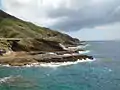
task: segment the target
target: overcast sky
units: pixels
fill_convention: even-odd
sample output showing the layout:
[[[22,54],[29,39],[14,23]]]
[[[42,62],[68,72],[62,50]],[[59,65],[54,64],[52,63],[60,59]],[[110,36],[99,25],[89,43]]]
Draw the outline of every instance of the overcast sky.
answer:
[[[30,21],[38,25],[43,25],[41,26],[49,27],[53,29],[60,30],[63,32],[65,32],[75,37],[79,38],[83,40],[120,40],[120,0],[0,0],[2,4],[2,7],[0,3],[0,8],[1,6],[3,10],[11,14],[24,20]]]

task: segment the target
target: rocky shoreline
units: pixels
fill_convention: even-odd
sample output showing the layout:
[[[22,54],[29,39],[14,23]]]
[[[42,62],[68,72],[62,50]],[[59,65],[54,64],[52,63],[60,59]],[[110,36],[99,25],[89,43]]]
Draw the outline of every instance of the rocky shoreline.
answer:
[[[93,57],[91,56],[85,55],[85,52],[83,55],[84,50],[81,50],[85,47],[86,42],[80,40],[76,38],[74,38],[66,34],[59,32],[56,30],[52,30],[52,29],[40,26],[38,26],[30,22],[27,22],[13,16],[1,10],[0,11],[0,22],[1,20],[0,27],[0,65],[20,66],[29,65],[36,63],[54,63],[74,62],[78,60],[78,59],[81,60],[91,59],[92,61]]]
[[[16,55],[10,56],[4,56],[0,57],[0,64],[3,65],[17,66],[21,66],[30,65],[34,63],[54,63],[69,62],[74,62],[78,60],[78,59],[80,60],[84,60],[88,59],[93,60],[93,57],[92,56],[77,54],[69,54],[59,55],[50,53],[48,54],[38,54],[32,55],[28,53],[23,53],[23,51],[21,55],[20,52],[16,53],[17,52],[12,52]]]
[[[87,59],[91,60],[95,59],[91,56],[85,55],[84,52],[86,52],[82,47],[86,45],[76,45],[75,47],[75,45],[67,47],[65,45],[61,44],[59,44],[59,47],[63,49],[60,51],[51,51],[53,52],[49,51],[28,51],[30,52],[22,51],[9,51],[5,53],[1,56],[0,57],[0,65],[4,65],[17,66],[21,66],[30,65],[44,63],[48,64],[49,63],[60,63],[75,62],[79,60],[83,60],[86,61]]]

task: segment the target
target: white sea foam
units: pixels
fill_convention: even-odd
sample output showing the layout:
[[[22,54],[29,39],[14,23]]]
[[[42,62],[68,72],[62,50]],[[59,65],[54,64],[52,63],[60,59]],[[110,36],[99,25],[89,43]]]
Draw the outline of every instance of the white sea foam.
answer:
[[[81,45],[77,46],[77,48],[82,49],[87,47],[91,45],[87,44],[85,45]]]
[[[79,54],[85,54],[90,52],[90,50],[87,50],[83,51],[79,51]]]
[[[0,66],[7,67],[12,67],[8,64],[5,64],[5,65],[0,64]]]
[[[12,86],[18,86],[18,85],[21,85],[22,87],[28,87],[28,86],[26,86],[27,85],[31,82],[30,81],[23,78],[21,75],[13,76],[12,75],[7,77],[0,78],[0,84],[8,84],[8,85],[12,85]],[[21,85],[24,82],[24,85]],[[25,84],[27,84],[25,85]],[[25,86],[24,85],[25,85]]]
[[[84,62],[90,62],[95,61],[95,59],[91,60],[92,59],[88,59],[84,60],[85,59],[80,60],[78,59],[77,61],[73,62],[68,62],[54,63],[55,62],[47,63],[35,63],[23,66],[21,67],[46,67],[55,68],[63,66],[67,66],[76,64]]]
[[[60,43],[59,45],[65,50],[73,50],[82,49],[87,47],[90,46],[89,44],[76,46],[74,47],[75,46],[71,47],[67,47],[67,48],[62,44]]]
[[[56,67],[67,66],[76,64],[84,62],[90,62],[95,61],[95,59],[91,60],[92,59],[88,59],[84,60],[85,59],[80,60],[78,59],[77,61],[71,62],[68,61],[68,62],[54,63],[55,62],[47,63],[37,63],[29,64],[21,67],[49,67],[53,68]],[[1,66],[8,67],[12,67],[9,65],[3,65]],[[11,66],[14,67],[20,67],[18,66]],[[5,80],[7,79],[6,77]],[[0,81],[1,83],[1,79]]]
[[[0,83],[8,83],[13,81],[18,78],[21,78],[21,76],[17,75],[19,76],[14,77],[16,76],[11,76],[0,78]]]
[[[96,59],[90,60],[92,59],[88,59],[84,60],[85,59],[80,60],[78,59],[77,61],[73,62],[69,62],[57,63],[46,63],[40,64],[40,66],[45,67],[49,67],[53,68],[56,67],[67,66],[76,64],[84,62],[91,62],[95,60]]]
[[[41,64],[39,63],[31,63],[33,64],[29,64],[22,67],[37,67]]]
[[[6,80],[8,80],[12,77],[10,76],[8,77],[0,78],[0,83],[4,83],[8,81]]]
[[[91,62],[97,60],[94,58],[93,60],[89,59],[84,59],[86,60],[82,59],[83,60],[78,59],[77,61],[72,62],[68,61],[68,62],[54,63],[55,62],[47,63],[34,63],[23,66],[14,66],[6,65],[2,65],[0,66],[7,67],[51,67],[52,68],[64,66],[68,66],[80,63],[87,62]],[[6,80],[10,78],[9,76],[7,79],[7,77],[2,80],[6,79],[4,80]],[[0,81],[1,83],[1,78]]]

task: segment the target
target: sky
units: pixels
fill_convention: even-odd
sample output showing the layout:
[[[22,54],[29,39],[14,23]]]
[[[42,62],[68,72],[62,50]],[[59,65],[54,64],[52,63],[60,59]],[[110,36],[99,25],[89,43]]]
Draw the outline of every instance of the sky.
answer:
[[[0,1],[0,10],[2,8],[1,1],[1,0]]]
[[[52,29],[67,33],[68,34],[74,37],[78,38],[82,40],[120,40],[120,34],[119,36],[120,30],[120,0],[0,0],[1,3],[0,6],[2,5],[2,9],[8,13],[13,15],[24,20],[29,21],[41,26],[52,28]]]

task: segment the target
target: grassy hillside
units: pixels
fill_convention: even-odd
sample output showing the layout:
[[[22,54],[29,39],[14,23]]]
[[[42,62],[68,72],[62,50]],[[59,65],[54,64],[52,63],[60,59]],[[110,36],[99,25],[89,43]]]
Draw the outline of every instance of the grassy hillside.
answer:
[[[36,45],[40,47],[42,47],[38,49],[40,50],[44,50],[46,48],[42,49],[43,45],[44,45],[50,49],[52,46],[52,48],[56,47],[54,46],[55,45],[51,46],[46,43],[49,42],[49,44],[54,42],[58,43],[69,44],[74,44],[80,40],[76,39],[75,39],[71,37],[68,35],[61,33],[57,31],[54,31],[48,28],[37,26],[29,22],[26,22],[19,19],[4,12],[5,11],[0,10],[0,38],[22,38],[22,39],[19,43],[20,45],[29,46],[29,45],[33,48],[37,50],[38,48],[34,48],[36,47],[33,45]],[[35,42],[37,44],[34,44]],[[56,48],[58,48],[57,46]]]

